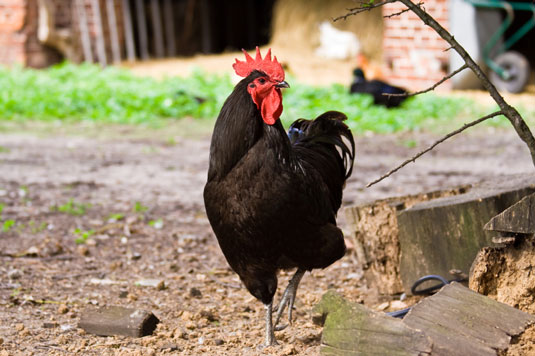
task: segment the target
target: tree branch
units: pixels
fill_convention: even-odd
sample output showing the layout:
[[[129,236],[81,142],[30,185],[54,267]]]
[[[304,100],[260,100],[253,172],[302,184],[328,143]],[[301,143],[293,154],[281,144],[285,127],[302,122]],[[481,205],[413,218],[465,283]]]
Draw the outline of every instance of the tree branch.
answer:
[[[348,9],[349,12],[346,14],[332,19],[333,22],[343,19],[343,20],[347,19],[347,17],[355,15],[362,12],[369,11],[374,8],[377,8],[382,6],[388,3],[394,2],[399,0],[385,0],[377,3],[361,2],[361,6],[356,8]]]
[[[472,70],[489,93],[498,105],[503,113],[509,120],[515,129],[518,135],[527,145],[531,155],[533,164],[535,165],[535,139],[526,123],[516,109],[509,105],[499,93],[495,86],[491,82],[483,71],[475,62],[462,46],[458,43],[452,35],[446,30],[432,17],[422,9],[410,0],[397,0],[404,4],[419,17],[424,23],[432,28],[445,40],[452,46],[463,59],[468,67]]]
[[[406,97],[422,94],[433,90],[445,81],[449,79],[455,75],[468,67],[465,63],[464,65],[460,67],[460,68],[446,76],[432,86],[426,89],[416,92],[412,93],[392,94],[386,93],[382,93],[382,95],[389,96],[408,96]]]
[[[379,178],[367,184],[366,187],[367,188],[379,182],[388,177],[411,162],[413,162],[424,154],[430,151],[439,144],[443,142],[449,138],[465,130],[470,127],[474,126],[486,120],[505,113],[501,110],[500,110],[493,113],[480,118],[464,125],[460,128],[448,134],[439,140],[434,143],[426,149],[418,153],[412,157],[408,159],[398,166],[390,171]]]
[[[406,12],[411,11],[408,7],[407,9],[402,10],[398,12],[387,15],[384,15],[383,18],[390,18],[401,15],[402,14]],[[424,3],[422,2],[420,2],[416,5],[419,6],[424,5]]]

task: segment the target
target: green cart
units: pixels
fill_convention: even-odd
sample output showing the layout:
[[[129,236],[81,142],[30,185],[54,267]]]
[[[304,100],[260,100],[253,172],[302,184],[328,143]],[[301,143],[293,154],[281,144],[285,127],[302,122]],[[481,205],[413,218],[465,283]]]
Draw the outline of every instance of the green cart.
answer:
[[[513,93],[517,93],[522,92],[530,78],[530,66],[528,61],[525,56],[515,51],[509,50],[513,45],[535,27],[535,3],[512,2],[496,0],[465,0],[469,3],[476,7],[502,9],[506,11],[506,16],[503,22],[485,45],[482,52],[484,61],[490,69],[490,79],[499,90],[504,90]],[[531,11],[534,15],[514,33],[508,38],[501,41],[500,40],[512,23],[514,19],[514,15],[515,11]],[[495,57],[491,58],[491,53]]]

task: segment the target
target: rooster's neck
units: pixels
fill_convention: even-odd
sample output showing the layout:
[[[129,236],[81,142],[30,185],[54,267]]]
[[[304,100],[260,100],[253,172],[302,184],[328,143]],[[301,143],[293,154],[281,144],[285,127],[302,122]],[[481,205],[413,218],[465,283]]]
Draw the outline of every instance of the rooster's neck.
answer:
[[[262,147],[253,159],[261,161],[265,159],[264,155],[287,160],[290,149],[290,144],[282,125],[278,119],[274,125],[266,125],[263,121],[260,113],[246,89],[248,83],[243,79],[225,102],[217,119],[213,132],[210,151],[210,165],[208,175],[208,180],[216,180],[223,179],[249,152],[256,144]]]

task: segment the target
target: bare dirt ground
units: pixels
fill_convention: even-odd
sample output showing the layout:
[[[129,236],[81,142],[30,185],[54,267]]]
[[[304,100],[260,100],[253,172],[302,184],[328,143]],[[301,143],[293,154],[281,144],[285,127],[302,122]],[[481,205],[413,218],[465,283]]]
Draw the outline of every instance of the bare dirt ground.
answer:
[[[63,134],[60,129],[45,133],[12,131],[0,133],[0,202],[3,206],[2,221],[13,220],[15,224],[7,231],[0,231],[0,355],[145,355],[168,354],[201,355],[318,355],[322,329],[311,322],[310,311],[328,288],[334,288],[351,300],[358,300],[373,308],[384,308],[390,297],[376,298],[360,278],[361,273],[347,256],[328,268],[305,276],[297,296],[295,324],[277,334],[280,346],[261,351],[255,347],[263,341],[263,307],[241,285],[235,274],[228,268],[209,226],[203,208],[202,191],[206,176],[209,141],[208,134],[185,138],[171,128],[134,133],[128,128],[77,128],[84,134]],[[433,135],[421,133],[400,135],[357,137],[357,165],[345,191],[344,206],[374,199],[441,189],[479,181],[489,176],[529,172],[533,169],[527,149],[512,131],[481,128],[456,137],[388,179],[369,189],[362,187],[437,138]],[[88,307],[118,305],[152,311],[161,321],[153,336],[140,338],[122,337],[100,337],[84,333],[77,325],[81,313]],[[144,287],[135,285],[142,279],[160,279],[166,286]],[[288,282],[289,273],[280,273],[279,290]],[[75,243],[85,232],[88,236],[84,244]],[[416,147],[408,149],[409,143],[416,141]],[[345,226],[342,211],[339,222]]]

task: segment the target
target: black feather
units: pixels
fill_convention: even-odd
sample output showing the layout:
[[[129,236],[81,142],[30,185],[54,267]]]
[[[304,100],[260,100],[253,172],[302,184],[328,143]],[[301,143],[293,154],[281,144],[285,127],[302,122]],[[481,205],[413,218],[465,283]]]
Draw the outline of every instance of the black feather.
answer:
[[[306,270],[326,267],[342,257],[346,251],[342,232],[336,225],[336,214],[341,204],[343,187],[353,168],[355,145],[351,132],[344,122],[346,115],[330,110],[314,120],[299,119],[285,132],[279,119],[271,126],[264,123],[259,112],[247,91],[247,85],[261,73],[255,72],[240,82],[226,101],[218,117],[212,137],[208,178],[204,191],[204,198],[207,215],[226,259],[251,293],[265,304],[271,302],[277,286],[277,270],[296,267]]]

